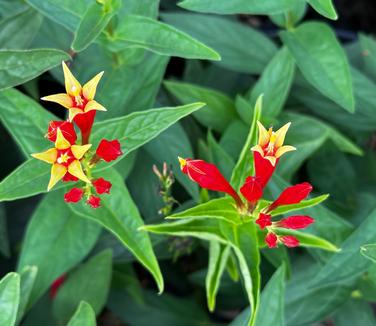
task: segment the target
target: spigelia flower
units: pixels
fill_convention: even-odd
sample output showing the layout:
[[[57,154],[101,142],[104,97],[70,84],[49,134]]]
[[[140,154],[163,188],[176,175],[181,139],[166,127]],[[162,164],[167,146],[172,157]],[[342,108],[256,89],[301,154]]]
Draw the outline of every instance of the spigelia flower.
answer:
[[[291,205],[299,203],[306,198],[312,190],[312,186],[307,182],[288,187],[282,192],[276,200],[262,210],[259,214],[255,222],[259,225],[260,229],[267,229],[268,233],[265,239],[266,244],[271,248],[277,247],[279,241],[289,247],[294,247],[299,245],[299,241],[294,236],[286,235],[279,236],[277,233],[279,228],[290,229],[303,229],[314,223],[314,219],[312,217],[303,215],[290,216],[282,219],[276,222],[272,222],[272,217],[271,212],[280,206]]]
[[[102,178],[101,178],[94,180],[92,183],[95,188],[96,192],[99,194],[109,194],[112,186],[112,184],[108,181]]]
[[[97,196],[91,195],[87,201],[87,205],[88,203],[92,208],[96,208],[100,207],[100,202],[102,200],[98,197]]]
[[[89,137],[94,120],[96,111],[106,111],[106,109],[100,104],[94,100],[97,86],[104,72],[99,73],[95,76],[82,87],[81,85],[73,75],[65,63],[66,62],[62,62],[65,84],[66,93],[62,93],[46,96],[41,99],[44,100],[58,103],[69,110],[69,121],[74,121],[81,130],[84,145],[89,141]]]
[[[274,171],[280,157],[287,152],[296,150],[296,148],[292,146],[288,145],[283,145],[285,138],[287,132],[291,124],[290,122],[281,127],[280,129],[274,132],[272,128],[266,129],[258,120],[257,122],[259,133],[258,140],[258,144],[251,149],[254,153],[254,160],[255,166],[256,176],[260,178],[263,187],[266,185]]]
[[[262,185],[260,182],[259,178],[250,176],[248,177],[247,177],[244,184],[243,185],[240,189],[240,191],[242,194],[247,200],[250,206],[254,207],[257,203],[259,199],[263,196],[263,190]]]
[[[65,194],[64,197],[65,202],[70,203],[75,203],[79,202],[82,198],[84,194],[84,190],[81,188],[73,188]]]
[[[75,144],[77,137],[74,127],[74,126],[71,122],[67,121],[52,121],[49,123],[48,130],[46,136],[50,141],[54,142],[56,141],[57,133],[57,129],[59,128],[63,135],[65,139],[69,141],[71,144]]]
[[[68,173],[73,176],[87,183],[90,183],[90,181],[84,172],[81,165],[81,160],[85,154],[90,148],[92,144],[81,145],[72,145],[63,135],[62,131],[58,127],[56,135],[55,147],[47,150],[46,152],[31,154],[35,158],[41,160],[47,163],[52,164],[50,180],[47,189],[48,191],[60,180]]]
[[[189,177],[192,181],[196,182],[203,188],[214,191],[223,192],[233,197],[238,207],[244,207],[241,199],[237,193],[214,164],[209,163],[202,160],[194,160],[189,158],[185,159],[178,157],[180,163],[181,171]]]

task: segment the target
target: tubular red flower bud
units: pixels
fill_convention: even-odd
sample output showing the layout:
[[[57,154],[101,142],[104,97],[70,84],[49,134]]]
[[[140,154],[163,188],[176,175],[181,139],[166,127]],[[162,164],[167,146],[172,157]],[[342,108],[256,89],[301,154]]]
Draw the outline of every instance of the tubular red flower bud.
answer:
[[[271,215],[262,213],[260,213],[258,219],[254,222],[256,223],[261,227],[259,228],[263,229],[268,226],[272,226]]]
[[[181,167],[182,172],[187,175],[193,181],[198,183],[201,187],[209,190],[223,192],[228,194],[233,197],[236,202],[238,206],[242,207],[243,204],[239,196],[214,164],[208,163],[202,160],[183,159],[179,157],[179,160]]]
[[[268,207],[267,212],[269,212],[278,207],[282,205],[287,205],[299,203],[307,197],[312,190],[312,186],[309,182],[305,182],[300,184],[299,184],[286,188],[274,202]]]
[[[64,176],[62,180],[64,182],[75,182],[79,180],[79,179],[68,172],[64,175]]]
[[[105,193],[109,194],[112,186],[112,184],[108,181],[102,178],[101,178],[94,180],[92,183],[95,188],[97,193],[99,194],[103,194]]]
[[[281,236],[280,239],[285,246],[290,247],[295,247],[299,246],[300,242],[299,241],[296,237],[287,235],[289,236]]]
[[[263,193],[262,187],[257,177],[247,177],[244,184],[243,185],[240,189],[240,191],[242,194],[248,201],[250,203],[254,206],[261,197],[262,197]]]
[[[100,207],[100,203],[101,199],[99,197],[92,195],[91,195],[87,201],[87,202],[92,208],[96,208]]]
[[[54,281],[50,287],[50,291],[49,294],[51,299],[53,299],[56,295],[59,289],[64,282],[66,278],[66,274],[64,274],[58,278]]]
[[[82,137],[82,144],[86,144],[89,142],[89,138],[94,121],[96,114],[97,110],[94,110],[90,111],[86,112],[88,113],[79,114],[74,117],[73,120],[77,125],[81,131]]]
[[[264,188],[270,179],[272,175],[279,160],[280,159],[276,159],[276,161],[275,165],[272,165],[270,161],[261,156],[262,155],[258,152],[256,150],[253,154],[254,158],[255,174],[259,181],[262,188]]]
[[[76,142],[77,138],[77,136],[74,127],[72,123],[68,121],[52,121],[49,123],[48,130],[46,136],[50,141],[55,142],[57,137],[57,129],[59,128],[63,135],[65,139],[69,141],[72,145]]]
[[[65,202],[70,203],[75,203],[81,200],[83,196],[84,192],[83,189],[79,188],[73,188],[65,194],[64,197]]]
[[[303,229],[307,227],[311,224],[314,223],[315,220],[309,216],[292,216],[285,218],[275,223],[279,227],[291,229]]]
[[[120,147],[120,144],[118,140],[114,140],[108,141],[110,140],[102,139],[96,151],[96,154],[101,158],[107,162],[109,162],[115,160],[121,155],[123,154]]]
[[[265,238],[265,242],[269,248],[273,248],[277,247],[278,237],[277,238],[276,234],[270,232],[270,234],[269,232]]]

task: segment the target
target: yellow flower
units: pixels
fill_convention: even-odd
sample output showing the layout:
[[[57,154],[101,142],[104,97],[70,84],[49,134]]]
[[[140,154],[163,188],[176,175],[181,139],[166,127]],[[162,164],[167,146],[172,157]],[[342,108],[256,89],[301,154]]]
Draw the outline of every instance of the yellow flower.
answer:
[[[62,93],[46,96],[40,99],[53,102],[60,104],[69,110],[69,120],[72,121],[76,115],[86,113],[93,110],[106,111],[106,109],[100,104],[94,100],[95,95],[97,86],[103,74],[103,71],[99,73],[89,81],[82,87],[81,85],[73,75],[65,63],[66,62],[62,62],[63,70],[64,74],[65,84],[66,93]]]
[[[49,149],[45,152],[32,154],[33,157],[48,163],[52,164],[50,180],[47,189],[48,191],[60,180],[68,173],[87,183],[91,183],[83,171],[80,161],[84,155],[90,148],[91,144],[81,146],[79,145],[73,145],[66,139],[64,137],[59,127],[57,130],[57,135],[54,148]]]
[[[256,151],[260,153],[262,157],[270,161],[273,166],[275,166],[277,159],[287,152],[296,150],[296,148],[292,146],[287,145],[283,145],[286,134],[292,122],[287,123],[278,130],[275,133],[271,127],[268,131],[259,121],[257,121],[259,132],[259,137],[257,146],[252,147],[252,151]]]

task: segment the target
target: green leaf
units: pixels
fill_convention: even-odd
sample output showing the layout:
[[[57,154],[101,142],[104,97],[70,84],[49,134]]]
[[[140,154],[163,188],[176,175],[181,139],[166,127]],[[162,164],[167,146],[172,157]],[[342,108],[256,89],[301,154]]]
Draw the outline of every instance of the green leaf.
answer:
[[[30,8],[23,11],[18,12],[14,15],[0,21],[0,43],[2,49],[20,49],[27,48],[32,41],[39,29],[41,25],[43,17],[34,10]]]
[[[244,182],[247,177],[253,175],[253,154],[250,148],[256,144],[257,136],[257,123],[261,118],[263,95],[261,94],[258,98],[256,102],[254,112],[247,139],[243,147],[242,151],[233,171],[231,179],[231,183],[235,190],[239,190],[241,186]]]
[[[171,81],[165,81],[164,84],[169,92],[175,96],[182,104],[199,100],[206,103],[206,107],[203,109],[193,114],[193,115],[200,123],[209,128],[219,131],[223,131],[231,121],[235,118],[236,114],[233,101],[225,95],[215,90],[191,84]]]
[[[360,253],[365,257],[369,259],[374,262],[376,262],[376,244],[365,244],[367,245],[363,245],[360,249]]]
[[[0,282],[0,312],[1,310],[0,319],[0,325],[5,326],[11,326],[15,325],[19,303],[20,297],[20,276],[16,273],[12,272],[3,277]]]
[[[311,287],[316,287],[320,285],[330,285],[334,283],[336,284],[346,282],[357,277],[368,269],[372,265],[371,261],[360,255],[359,250],[360,247],[368,243],[376,242],[376,232],[374,226],[376,222],[376,209],[370,213],[370,215],[363,222],[345,241],[342,245],[342,250],[336,254],[332,256],[320,270],[310,284]]]
[[[69,321],[67,325],[68,326],[96,326],[96,320],[95,313],[93,309],[90,305],[90,304],[84,301],[81,301],[77,309],[72,317]]]
[[[34,286],[38,270],[39,269],[35,266],[25,266],[21,271],[19,275],[20,275],[20,299],[17,316],[16,324],[19,324],[22,319],[27,307],[32,290]]]
[[[336,326],[350,326],[354,325],[371,326],[376,325],[376,319],[374,315],[373,308],[370,304],[362,300],[356,299],[350,299],[337,311],[333,317],[333,322],[334,320]]]
[[[17,270],[21,271],[27,266],[36,266],[38,270],[34,286],[31,293],[28,306],[29,307],[46,291],[53,281],[74,266],[85,257],[92,248],[97,240],[101,229],[95,224],[79,217],[64,203],[62,191],[55,191],[44,198],[34,213],[27,228],[20,256]]]
[[[335,8],[332,2],[332,0],[306,0],[311,6],[314,9],[320,14],[325,17],[333,20],[337,20],[338,16]]]
[[[157,136],[163,131],[180,119],[202,107],[204,103],[196,103],[183,106],[168,108],[163,108],[133,113],[124,117],[112,119],[95,124],[92,143],[97,144],[102,139],[117,139],[121,142],[123,149],[123,157]],[[0,184],[0,200],[7,201],[30,196],[46,192],[50,173],[50,167],[43,162],[31,158],[20,166],[3,180]],[[119,159],[111,164],[99,165],[100,169],[105,169],[119,161]],[[55,189],[64,186],[60,183]]]
[[[58,119],[57,117],[50,113],[29,97],[15,89],[8,89],[0,92],[0,118],[2,122],[13,137],[21,149],[26,158],[30,158],[30,154],[33,153],[39,152],[48,147],[49,141],[43,136],[46,134],[49,121]]]
[[[283,264],[273,275],[268,282],[263,290],[261,294],[260,305],[259,311],[256,319],[255,326],[281,326],[285,325],[284,318],[284,303],[285,281],[285,267]],[[250,314],[250,309],[246,308],[229,326],[245,326]]]
[[[340,250],[339,248],[330,242],[322,238],[315,235],[304,233],[300,231],[292,230],[288,229],[276,228],[276,233],[280,235],[291,235],[295,237],[299,240],[300,244],[300,246],[305,247],[307,247],[316,248],[333,252],[339,252]]]
[[[306,200],[304,200],[297,204],[286,205],[280,206],[273,210],[271,213],[272,216],[278,216],[276,215],[286,214],[296,210],[298,210],[310,207],[315,206],[326,200],[329,196],[329,194],[326,194],[319,196]]]
[[[248,0],[234,0],[230,1],[224,0],[185,0],[181,2],[180,1],[179,6],[189,10],[207,13],[228,14],[275,14],[279,13],[284,12],[292,7],[295,1],[289,0],[270,0],[266,1]]]
[[[360,48],[357,52],[357,56],[360,50],[362,54],[361,58],[364,65],[364,73],[368,75],[375,81],[376,79],[376,43],[375,39],[371,36],[368,36],[362,33],[359,33],[359,41],[361,49]]]
[[[116,13],[116,8],[112,5],[110,0],[109,5],[105,4],[101,4],[96,1],[90,6],[84,14],[81,20],[75,33],[75,36],[71,47],[75,52],[80,52],[87,48],[99,35],[107,25],[111,19]]]
[[[295,62],[288,49],[284,47],[277,52],[277,53],[266,67],[260,78],[250,92],[249,99],[253,107],[261,93],[264,94],[263,101],[263,108],[264,106],[263,114],[264,118],[275,118],[279,114],[283,107],[288,96],[294,75],[295,69]],[[248,123],[251,119],[250,115],[249,120],[244,122]]]
[[[293,31],[283,32],[280,34],[284,44],[288,47],[296,61],[299,68],[308,82],[324,95],[332,100],[350,112],[354,112],[355,107],[352,82],[349,64],[344,51],[339,43],[330,27],[325,24],[316,22],[309,22],[301,25]]]
[[[96,255],[72,272],[59,290],[53,302],[53,311],[58,321],[65,324],[73,314],[76,308],[81,301],[85,301],[90,304],[96,314],[99,314],[106,302],[110,286],[112,270],[112,254],[111,250],[107,249]]]
[[[186,13],[162,13],[161,16],[164,21],[182,30],[208,45],[221,54],[222,60],[213,63],[238,72],[257,74],[262,72],[264,68],[276,52],[277,48],[275,44],[262,33],[252,28],[241,23],[217,16]]]
[[[286,12],[274,15],[269,16],[273,23],[280,27],[287,29],[289,29],[295,26],[305,15],[307,10],[307,6],[305,1],[301,0],[298,1],[297,0],[291,9],[290,9]]]
[[[53,49],[32,49],[30,50],[0,50],[0,90],[3,89],[12,87],[26,82],[38,76],[44,72],[60,64],[65,60],[69,60],[70,56],[66,53],[62,51]]]
[[[240,224],[241,222],[238,211],[235,206],[234,200],[230,197],[224,197],[226,198],[214,199],[207,202],[181,212],[166,217],[166,219],[188,219],[192,218],[209,219],[215,219],[224,220],[232,224]]]
[[[219,229],[219,221],[214,219],[209,219],[191,218],[179,221],[167,223],[158,224],[150,225],[146,225],[140,228],[140,230],[144,230],[152,233],[183,237],[190,236],[200,239],[211,241],[213,240],[222,243],[227,244],[227,243]]]
[[[221,60],[220,55],[214,50],[183,32],[169,25],[144,16],[132,15],[126,15],[115,29],[114,34],[110,40],[106,45],[110,50],[117,52],[125,49],[129,47],[133,47],[146,49],[161,55],[174,56],[191,59]]]
[[[227,225],[221,223],[221,227],[222,231],[228,240],[232,245],[232,248],[237,258],[244,285],[250,305],[250,309],[252,312],[247,324],[249,326],[254,326],[257,316],[259,304],[260,284],[260,273],[259,269],[260,265],[260,255],[259,251],[256,227],[255,223],[251,222],[240,225],[240,226],[235,229],[229,229]]]
[[[209,249],[209,259],[208,270],[205,283],[206,287],[207,302],[209,311],[213,312],[215,308],[216,301],[216,297],[219,287],[221,278],[226,266],[230,251],[231,246],[224,246],[215,241],[211,241]]]
[[[128,191],[121,176],[114,169],[110,169],[100,173],[100,176],[112,182],[111,196],[102,199],[102,206],[94,210],[90,207],[83,203],[76,205],[70,205],[74,211],[83,217],[93,220],[103,226],[114,235],[115,235],[122,244],[131,251],[138,260],[153,276],[161,293],[163,290],[163,280],[155,254],[149,237],[146,233],[137,230],[144,225],[141,216]]]

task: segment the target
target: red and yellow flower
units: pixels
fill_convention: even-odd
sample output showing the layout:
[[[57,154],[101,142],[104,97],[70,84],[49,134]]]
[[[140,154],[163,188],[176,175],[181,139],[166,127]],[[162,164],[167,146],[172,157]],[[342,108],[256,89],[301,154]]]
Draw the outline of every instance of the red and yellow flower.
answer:
[[[84,172],[81,165],[81,160],[85,154],[90,148],[92,144],[80,145],[72,145],[63,135],[62,131],[58,127],[56,135],[55,147],[44,152],[32,154],[34,158],[41,160],[47,163],[52,164],[50,180],[47,189],[48,191],[60,180],[68,173],[73,176],[87,183],[91,183],[90,181]]]
[[[80,129],[82,134],[84,144],[88,142],[88,138],[95,118],[96,111],[106,111],[105,107],[94,100],[96,92],[97,86],[104,72],[99,73],[95,76],[82,87],[64,62],[62,62],[65,84],[66,93],[61,93],[42,97],[42,100],[58,103],[69,110],[69,120],[70,122],[74,121]]]

